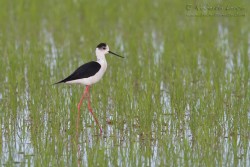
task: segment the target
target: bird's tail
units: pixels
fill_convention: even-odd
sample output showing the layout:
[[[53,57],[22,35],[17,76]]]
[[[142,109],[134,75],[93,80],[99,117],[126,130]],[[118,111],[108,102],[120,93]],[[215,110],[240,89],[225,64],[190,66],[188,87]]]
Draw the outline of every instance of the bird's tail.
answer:
[[[51,84],[53,85],[60,84],[60,83],[64,83],[66,81],[62,80],[60,81],[59,81],[55,83]]]

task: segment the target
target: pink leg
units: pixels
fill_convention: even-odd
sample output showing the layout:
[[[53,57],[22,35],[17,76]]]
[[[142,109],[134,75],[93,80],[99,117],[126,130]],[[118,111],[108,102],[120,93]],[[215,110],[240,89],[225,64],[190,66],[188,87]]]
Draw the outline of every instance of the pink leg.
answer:
[[[89,111],[92,115],[94,118],[94,119],[100,130],[101,135],[102,133],[102,129],[100,125],[99,124],[98,120],[94,114],[92,109],[91,106],[90,96],[89,92],[89,88],[87,89],[88,97],[87,95],[88,101],[88,107]]]
[[[80,100],[78,104],[78,111],[79,111],[81,106],[86,94],[87,94],[89,90],[89,86],[86,86],[86,87]]]
[[[79,127],[80,113],[80,108],[84,99],[86,94],[87,94],[89,88],[87,87],[86,87],[80,100],[77,107],[78,107],[78,115],[77,120],[76,131],[77,129],[76,135],[77,140],[78,138],[78,131]]]

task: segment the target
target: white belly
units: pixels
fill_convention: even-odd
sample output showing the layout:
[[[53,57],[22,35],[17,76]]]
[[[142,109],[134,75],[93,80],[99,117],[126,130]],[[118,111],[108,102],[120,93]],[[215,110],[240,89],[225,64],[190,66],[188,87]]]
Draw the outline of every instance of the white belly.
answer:
[[[68,84],[77,84],[90,85],[94,84],[100,80],[103,76],[107,68],[107,64],[106,62],[102,63],[104,62],[100,63],[101,65],[101,67],[99,71],[93,76],[87,78],[79,79],[71,81],[65,82]]]

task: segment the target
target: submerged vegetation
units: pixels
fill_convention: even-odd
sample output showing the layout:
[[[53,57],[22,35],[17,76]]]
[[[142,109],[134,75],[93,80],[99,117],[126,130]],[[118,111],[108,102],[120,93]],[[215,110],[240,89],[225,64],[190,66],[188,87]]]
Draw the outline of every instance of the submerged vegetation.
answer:
[[[250,166],[250,160],[250,72],[250,27],[248,15],[236,17],[211,16],[197,17],[191,16],[186,12],[203,12],[191,6],[195,2],[169,1],[162,0],[154,1],[130,0],[125,2],[107,1],[98,2],[75,0],[58,1],[2,0],[0,4],[0,113],[1,130],[0,135],[0,160],[2,166],[94,166]],[[112,50],[126,58],[120,59],[107,55],[108,69],[103,79],[91,88],[91,97],[93,110],[99,120],[104,132],[100,137],[99,130],[88,111],[86,101],[83,104],[79,128],[79,138],[76,140],[77,104],[85,87],[73,85],[52,86],[51,84],[69,74],[80,65],[95,58],[94,54],[95,46],[101,42],[107,42]],[[247,11],[247,1],[235,2],[214,3],[220,6],[230,5],[243,8],[241,12]]]

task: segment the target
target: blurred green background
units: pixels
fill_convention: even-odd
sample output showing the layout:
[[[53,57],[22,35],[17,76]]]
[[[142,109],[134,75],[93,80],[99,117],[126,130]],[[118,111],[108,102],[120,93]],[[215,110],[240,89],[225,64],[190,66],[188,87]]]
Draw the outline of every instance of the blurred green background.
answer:
[[[0,133],[0,166],[250,166],[250,160],[250,73],[250,47],[249,0],[224,0],[220,1],[196,0],[177,1],[161,0],[114,1],[110,0],[97,1],[77,0],[0,0],[0,7]],[[77,104],[85,87],[77,85],[63,85],[52,86],[51,84],[67,76],[82,64],[95,59],[95,47],[101,42],[106,42],[112,51],[126,57],[122,59],[107,55],[108,69],[102,80],[91,88],[92,107],[104,131],[103,135],[99,136],[99,131],[87,109],[87,102],[83,104],[79,129],[79,138],[75,139],[76,133]],[[106,120],[112,121],[109,125]]]

